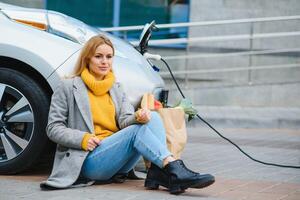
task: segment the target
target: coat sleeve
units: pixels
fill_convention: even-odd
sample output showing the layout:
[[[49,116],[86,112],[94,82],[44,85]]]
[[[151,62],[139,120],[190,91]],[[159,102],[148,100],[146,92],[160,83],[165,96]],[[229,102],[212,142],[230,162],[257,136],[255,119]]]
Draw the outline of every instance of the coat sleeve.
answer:
[[[81,143],[86,132],[75,129],[67,128],[68,114],[68,105],[69,101],[67,86],[65,82],[56,89],[52,96],[49,113],[48,119],[48,123],[46,129],[47,134],[50,139],[51,140],[56,143],[62,145],[66,147],[72,148],[81,149]]]
[[[122,129],[133,124],[137,124],[138,123],[135,117],[135,111],[133,106],[128,99],[128,98],[121,84],[120,83],[118,84],[120,103],[120,115],[118,118],[118,120],[119,128]]]

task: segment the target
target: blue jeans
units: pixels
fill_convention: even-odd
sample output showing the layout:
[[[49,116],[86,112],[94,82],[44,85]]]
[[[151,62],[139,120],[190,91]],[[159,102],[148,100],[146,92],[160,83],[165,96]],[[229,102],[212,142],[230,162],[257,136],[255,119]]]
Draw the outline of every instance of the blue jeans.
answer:
[[[139,160],[141,155],[158,166],[162,167],[163,163],[163,160],[171,154],[168,150],[166,144],[166,137],[165,130],[160,117],[156,112],[151,112],[151,120],[145,124],[138,124],[127,127],[102,140],[100,145],[96,147],[93,151],[89,153],[82,166],[81,174],[85,177],[92,180],[107,180],[117,173],[128,173],[136,164]]]

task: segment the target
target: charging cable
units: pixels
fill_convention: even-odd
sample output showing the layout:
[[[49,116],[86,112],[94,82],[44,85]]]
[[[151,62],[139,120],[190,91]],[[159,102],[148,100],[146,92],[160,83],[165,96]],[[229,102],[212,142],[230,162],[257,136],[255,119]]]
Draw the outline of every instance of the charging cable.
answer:
[[[252,160],[259,163],[266,165],[275,166],[277,167],[292,168],[300,169],[300,166],[285,165],[272,163],[268,162],[265,162],[254,158],[247,153],[236,144],[228,138],[224,136],[218,131],[210,124],[205,120],[198,114],[196,116],[209,127],[222,138],[227,141],[233,145],[241,152],[246,156]],[[185,96],[182,91],[176,80],[176,79],[173,74],[169,66],[166,61],[162,58],[160,60],[166,65],[177,88],[183,98],[185,98]]]
[[[230,143],[234,146],[242,153],[249,158],[254,161],[262,164],[267,165],[279,167],[288,168],[293,168],[300,169],[300,166],[285,165],[272,163],[268,162],[265,162],[254,158],[247,153],[236,144],[228,138],[224,136],[210,124],[205,120],[198,114],[196,116],[209,127],[222,138]],[[144,55],[145,57],[149,59],[160,60],[165,64],[178,90],[183,98],[185,98],[185,96],[175,78],[168,64],[160,55],[150,54],[146,52]]]

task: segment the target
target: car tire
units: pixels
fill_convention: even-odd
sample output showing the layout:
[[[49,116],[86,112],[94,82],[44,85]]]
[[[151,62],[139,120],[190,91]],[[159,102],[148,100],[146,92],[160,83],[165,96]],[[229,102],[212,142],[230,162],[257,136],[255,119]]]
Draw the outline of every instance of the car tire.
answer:
[[[14,174],[29,168],[32,164],[36,162],[47,145],[48,143],[48,139],[45,130],[49,108],[50,98],[37,82],[28,76],[16,70],[0,67],[0,147],[0,174]]]

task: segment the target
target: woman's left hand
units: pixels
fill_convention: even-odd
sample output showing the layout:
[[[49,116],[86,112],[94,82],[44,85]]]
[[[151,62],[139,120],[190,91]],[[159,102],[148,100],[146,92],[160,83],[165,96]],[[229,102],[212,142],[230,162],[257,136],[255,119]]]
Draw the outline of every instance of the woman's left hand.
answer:
[[[140,110],[136,111],[135,116],[137,121],[141,123],[147,123],[151,118],[151,114],[150,110],[146,109],[138,109]]]

